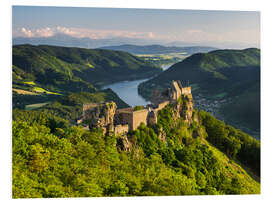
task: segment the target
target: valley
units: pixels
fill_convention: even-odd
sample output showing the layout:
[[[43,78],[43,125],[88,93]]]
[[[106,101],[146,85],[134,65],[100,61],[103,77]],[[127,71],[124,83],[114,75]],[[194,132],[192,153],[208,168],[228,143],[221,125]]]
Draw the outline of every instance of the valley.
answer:
[[[258,90],[254,80],[259,72],[256,66],[247,67],[247,76],[251,71],[254,75],[230,86],[231,81],[211,84],[190,78],[190,82],[182,80],[184,87],[178,81],[176,86],[168,86],[175,89],[166,90],[166,84],[175,84],[167,75],[180,63],[184,63],[195,55],[180,58],[173,64],[174,57],[169,59],[170,63],[160,58],[157,64],[154,55],[144,57],[116,51],[90,50],[44,46],[39,47],[24,45],[14,48],[13,81],[13,188],[13,198],[36,197],[66,197],[158,195],[260,194],[260,142],[252,137],[253,131],[249,135],[243,132],[241,127],[227,122],[220,110],[229,111],[225,108],[239,108],[234,102]],[[212,78],[208,75],[200,73],[201,78],[206,76],[212,82],[225,77],[236,79],[243,73],[244,69],[239,70],[234,67],[229,71],[222,68]],[[159,88],[163,100],[167,95],[167,100],[162,103],[148,105],[154,88]],[[95,107],[92,111],[85,109],[87,105]],[[148,111],[147,118],[141,115]],[[84,118],[86,110],[90,116]],[[125,115],[133,116],[130,121]],[[183,78],[174,72],[175,77]],[[138,119],[144,122],[138,123]]]
[[[63,54],[65,51],[57,47],[49,46],[37,46],[22,45],[14,47],[13,82],[13,107],[26,108],[29,106],[39,107],[39,104],[50,103],[63,95],[67,95],[73,92],[88,91],[93,93],[101,89],[110,88],[118,94],[118,96],[132,106],[147,104],[153,89],[158,88],[163,89],[166,85],[166,80],[178,77],[178,71],[175,67],[179,64],[183,63],[180,77],[185,83],[190,82],[195,100],[195,107],[211,113],[220,119],[260,139],[259,124],[259,106],[257,101],[259,97],[257,84],[260,72],[257,66],[256,50],[252,49],[243,50],[252,57],[241,61],[232,62],[233,68],[224,68],[221,62],[211,58],[209,53],[209,59],[204,58],[197,54],[190,56],[186,53],[138,54],[134,61],[137,65],[138,69],[134,69],[134,65],[127,66],[129,71],[125,73],[122,69],[122,64],[117,57],[111,57],[111,53],[123,55],[121,60],[125,61],[126,56],[131,57],[131,55],[110,51],[94,50],[88,51],[85,49],[63,48],[72,52],[71,56]],[[113,68],[111,73],[104,72],[103,68],[99,68],[99,60],[95,59],[96,55],[85,57],[84,53],[93,54],[101,53],[112,61],[108,64],[108,68],[117,61],[119,70]],[[33,50],[40,52],[36,57],[38,60],[34,63],[26,61],[29,60],[27,55],[34,54]],[[194,70],[192,63],[196,64],[196,56],[200,61],[201,69]],[[31,68],[27,69],[22,67],[18,67],[21,60],[29,64]],[[217,57],[223,57],[230,51],[228,50],[221,54],[217,51],[209,52],[216,54]],[[49,55],[56,55],[55,65],[51,67],[52,62]],[[256,104],[252,109],[249,109],[248,100]],[[54,77],[55,79],[50,81],[42,79],[44,77]],[[46,67],[39,74],[37,67]],[[21,55],[20,50],[26,51],[25,56]],[[240,56],[241,52],[231,51]],[[246,68],[237,68],[238,64]],[[142,47],[135,47],[136,49],[140,50]],[[146,70],[146,66],[152,67]],[[72,83],[72,89],[68,88]],[[40,60],[45,57],[49,59]],[[190,66],[189,70],[184,68]],[[119,71],[125,74],[118,74]],[[151,52],[155,48],[151,47]],[[245,60],[250,62],[246,64]],[[213,67],[218,70],[214,71]]]
[[[46,2],[35,5],[10,5],[8,11],[12,11],[12,23],[7,30],[12,29],[12,46],[8,45],[9,39],[4,44],[8,46],[4,51],[6,60],[10,54],[12,59],[2,68],[10,71],[1,75],[9,82],[2,86],[9,88],[12,95],[12,112],[4,103],[3,107],[12,115],[3,117],[7,122],[8,134],[2,136],[9,138],[2,143],[11,150],[2,154],[7,157],[8,162],[2,165],[10,166],[4,176],[12,176],[3,181],[9,199],[33,199],[58,198],[79,198],[88,201],[99,201],[101,197],[110,200],[139,200],[164,200],[163,196],[170,196],[179,203],[180,198],[220,201],[222,195],[231,200],[248,199],[265,199],[265,170],[261,144],[265,144],[264,135],[261,135],[261,44],[261,11],[218,10],[179,9],[167,1],[167,9],[138,8],[110,7],[94,7],[80,4],[67,6],[45,6]],[[12,87],[10,83],[9,74],[12,74]]]

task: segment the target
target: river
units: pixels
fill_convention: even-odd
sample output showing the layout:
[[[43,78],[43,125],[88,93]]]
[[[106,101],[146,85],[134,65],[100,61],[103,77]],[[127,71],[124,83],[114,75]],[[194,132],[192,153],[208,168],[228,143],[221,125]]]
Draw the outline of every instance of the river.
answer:
[[[145,105],[151,102],[148,102],[142,97],[138,94],[138,85],[142,82],[147,81],[149,78],[145,79],[143,79],[131,81],[127,81],[119,82],[105,86],[101,89],[105,89],[110,88],[125,102],[129,105],[132,106],[141,105]]]
[[[102,89],[105,89],[110,88],[125,102],[129,105],[132,106],[140,105],[144,105],[144,106],[150,103],[151,102],[147,101],[142,97],[138,94],[138,85],[143,82],[148,80],[151,78],[145,78],[147,79],[143,79],[131,81],[125,81],[119,82],[104,86]],[[168,69],[172,64],[168,64],[164,65],[161,65],[161,68],[164,70]]]

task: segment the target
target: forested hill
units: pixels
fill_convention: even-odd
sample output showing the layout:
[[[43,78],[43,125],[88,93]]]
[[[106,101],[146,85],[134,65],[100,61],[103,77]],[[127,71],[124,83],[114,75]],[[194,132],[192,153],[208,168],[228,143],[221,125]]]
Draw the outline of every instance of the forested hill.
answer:
[[[181,62],[175,64],[165,71],[156,77],[139,85],[139,93],[144,97],[150,99],[153,87],[163,89],[168,87],[171,80],[176,80],[180,79],[186,86],[189,83],[192,87],[193,95],[196,97],[195,102],[200,102],[205,105],[201,108],[207,108],[216,101],[218,113],[224,115],[225,120],[236,124],[243,125],[243,127],[258,131],[260,127],[260,50],[255,48],[248,48],[250,49],[238,50],[218,50],[207,53],[200,53],[192,55]],[[204,103],[206,98],[209,103]],[[210,110],[213,110],[212,106]]]
[[[25,111],[17,110],[13,111],[12,140],[13,165],[12,176],[13,198],[70,197],[115,196],[197,195],[240,194],[260,194],[260,143],[248,135],[216,119],[208,113],[201,111],[193,111],[191,125],[187,124],[182,118],[177,117],[176,109],[185,104],[185,100],[179,100],[178,104],[169,104],[159,112],[157,124],[150,126],[142,124],[134,131],[130,131],[127,135],[117,136],[113,134],[105,135],[102,129],[95,129],[85,130],[79,126],[70,126],[69,121],[49,113],[44,113],[40,111]],[[65,99],[70,103],[77,95]]]
[[[119,81],[136,79],[149,77],[161,72],[161,69],[142,59],[125,52],[117,51],[88,49],[78,48],[73,48],[50,46],[16,45],[18,46],[13,46],[12,62],[13,60],[13,84],[24,86],[25,82],[34,82],[40,84],[43,88],[47,88],[50,90],[67,91],[71,92],[78,91],[94,91],[95,87],[98,86]]]
[[[161,72],[158,68],[142,60],[127,53],[104,50],[92,50],[60,47],[23,45],[13,47],[13,104],[20,101],[22,95],[33,102],[33,97],[56,97],[49,101],[44,100],[45,105],[34,110],[13,109],[12,122],[12,198],[32,198],[114,196],[199,195],[238,194],[260,194],[260,142],[247,134],[215,118],[209,113],[188,108],[188,97],[182,96],[176,103],[168,105],[158,112],[156,124],[147,126],[142,123],[137,129],[122,135],[117,135],[110,131],[105,135],[102,128],[91,128],[87,130],[81,126],[76,126],[73,121],[82,114],[82,104],[92,102],[104,102],[114,100],[119,108],[127,106],[111,89],[97,91],[96,86],[114,81],[136,77],[143,77]],[[220,59],[211,66],[203,65],[186,67],[186,72],[202,68],[201,72],[217,72],[229,78],[230,74],[223,70],[227,70],[258,69],[258,64],[250,59],[255,58],[251,53],[255,50],[246,50],[250,58],[249,62],[238,62],[238,66],[218,67]],[[236,64],[236,59],[232,57],[226,64]],[[188,112],[190,116],[190,123],[184,120]],[[176,78],[183,80],[180,73]],[[160,79],[160,85],[166,84]],[[183,63],[189,64],[189,59]],[[16,95],[21,97],[16,101]],[[252,66],[247,69],[246,65]],[[238,78],[237,74],[232,77]]]
[[[158,87],[163,87],[168,86],[171,80],[175,80],[179,79],[185,82],[189,81],[190,84],[196,84],[203,89],[208,93],[221,91],[226,88],[230,88],[234,86],[243,82],[246,83],[257,80],[259,79],[260,69],[260,49],[251,48],[253,49],[237,50],[220,50],[214,51],[207,53],[201,53],[195,54],[187,58],[181,62],[175,64],[161,74],[154,78],[142,84],[141,88],[147,87],[152,85],[156,85]],[[141,92],[143,96],[147,96],[142,90]]]
[[[218,49],[213,47],[199,46],[179,47],[172,46],[152,45],[145,45],[143,46],[126,44],[124,45],[115,46],[111,46],[99,47],[102,49],[115,50],[128,52],[134,54],[160,54],[177,53],[182,52],[188,54],[188,55],[200,52],[207,52],[212,51]]]

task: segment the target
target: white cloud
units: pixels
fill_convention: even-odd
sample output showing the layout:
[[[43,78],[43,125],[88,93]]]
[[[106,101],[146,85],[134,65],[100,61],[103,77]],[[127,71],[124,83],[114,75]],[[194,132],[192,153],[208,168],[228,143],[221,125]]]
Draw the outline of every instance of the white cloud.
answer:
[[[65,27],[58,26],[56,29],[57,33],[60,33],[68,35],[75,36],[79,34],[79,33],[75,31]]]
[[[206,30],[196,29],[191,29],[180,32],[173,33],[169,32],[166,34],[161,35],[156,33],[150,32],[144,32],[121,30],[104,30],[84,28],[65,27],[61,26],[55,27],[47,27],[36,29],[26,29],[28,28],[14,29],[13,32],[13,37],[50,37],[56,34],[63,34],[78,38],[86,38],[99,39],[119,37],[129,38],[146,39],[153,39],[167,41],[180,41],[184,42],[209,44],[222,43],[245,43],[252,42],[256,44],[260,44],[260,40],[258,37],[259,33],[255,31],[251,30],[240,30],[224,32],[215,31],[215,32]]]
[[[51,28],[48,27],[44,28],[35,30],[36,35],[40,37],[50,37],[54,35],[55,33]]]
[[[27,37],[34,37],[35,36],[33,32],[32,34],[32,31],[27,29],[23,27],[21,30],[22,33]]]
[[[13,31],[15,37],[19,36],[24,37],[50,37],[54,35],[59,33],[67,35],[78,38],[82,38],[86,37],[94,39],[111,38],[116,37],[137,38],[156,38],[156,35],[152,32],[140,32],[121,30],[100,30],[96,29],[80,28],[70,28],[59,26],[58,26],[54,28],[45,27],[45,28],[34,29],[30,30],[31,29],[22,28],[20,31],[16,30]]]

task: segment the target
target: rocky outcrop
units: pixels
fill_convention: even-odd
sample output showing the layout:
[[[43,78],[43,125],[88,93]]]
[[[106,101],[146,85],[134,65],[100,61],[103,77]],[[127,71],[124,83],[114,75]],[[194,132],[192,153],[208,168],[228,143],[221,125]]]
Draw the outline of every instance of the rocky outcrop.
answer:
[[[101,104],[96,103],[84,104],[83,107],[83,117],[76,122],[79,124],[83,122],[89,124],[89,128],[102,128],[105,133],[109,134],[114,133],[118,136],[123,135],[132,130],[136,130],[138,126],[142,123],[146,125],[153,126],[157,124],[158,118],[158,112],[162,109],[169,104],[174,105],[174,116],[175,120],[181,118],[190,125],[192,122],[193,107],[193,103],[191,91],[191,87],[183,87],[180,81],[172,81],[171,87],[166,91],[162,93],[161,92],[157,93],[157,96],[154,103],[148,105],[139,110],[132,107],[121,109],[116,110],[117,106],[114,102],[101,103]],[[160,134],[160,140],[166,140],[162,134]]]
[[[114,119],[115,112],[117,107],[115,103],[113,102],[106,102],[108,103],[104,103],[96,105],[91,106],[91,108],[85,109],[83,117],[84,117],[84,120],[87,120],[89,124],[89,127],[99,128],[110,128],[112,123],[113,123]]]
[[[174,105],[174,117],[175,115],[176,119],[178,118],[183,118],[183,119],[189,126],[192,122],[193,108],[193,102],[192,95],[190,94],[187,95],[182,95]]]
[[[132,143],[128,138],[127,135],[125,135],[121,136],[121,137],[117,139],[117,147],[121,150],[126,152],[130,152],[132,148],[133,144]]]
[[[152,112],[151,110],[148,114],[147,121],[148,125],[152,126],[156,124],[157,122],[157,113],[156,112],[152,110]]]
[[[186,96],[185,95],[183,105],[182,116],[185,122],[186,122],[190,125],[192,122],[193,106],[193,102],[192,95],[190,94]]]

